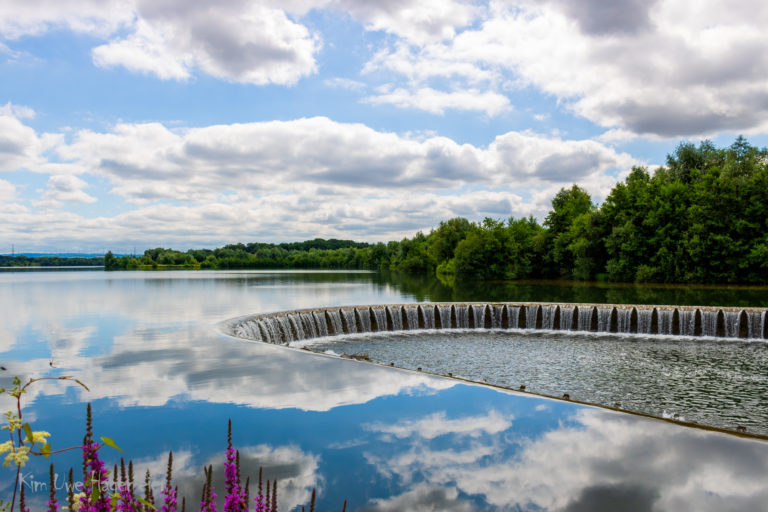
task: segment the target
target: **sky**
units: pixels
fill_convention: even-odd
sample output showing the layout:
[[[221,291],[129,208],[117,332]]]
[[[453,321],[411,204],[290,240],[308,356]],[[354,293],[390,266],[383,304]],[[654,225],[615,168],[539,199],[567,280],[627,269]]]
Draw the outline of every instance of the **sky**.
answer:
[[[139,252],[151,247],[198,248],[253,241],[278,242],[331,237],[371,242],[391,240],[426,232],[452,217],[508,219],[532,215],[542,221],[557,190],[578,183],[599,204],[634,165],[656,169],[682,141],[710,140],[723,147],[742,134],[761,148],[768,142],[768,3],[759,1],[665,0],[521,0],[517,1],[405,0],[6,0],[0,3],[0,252]]]

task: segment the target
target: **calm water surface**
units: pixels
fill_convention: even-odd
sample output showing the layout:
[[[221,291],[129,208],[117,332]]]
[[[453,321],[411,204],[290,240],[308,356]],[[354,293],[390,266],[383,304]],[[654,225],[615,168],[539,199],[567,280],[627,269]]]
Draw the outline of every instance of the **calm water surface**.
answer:
[[[192,504],[199,497],[203,464],[214,463],[220,491],[227,418],[233,418],[235,444],[240,449],[245,473],[254,476],[263,465],[266,477],[280,479],[280,510],[296,510],[307,503],[313,486],[319,489],[319,510],[340,510],[344,498],[349,500],[348,510],[631,510],[768,510],[768,444],[559,401],[555,401],[274,346],[239,341],[220,334],[215,324],[231,317],[262,312],[319,306],[445,300],[443,284],[411,282],[364,273],[196,272],[115,273],[79,272],[0,272],[0,356],[4,386],[13,377],[73,375],[88,383],[90,392],[60,383],[42,382],[25,395],[25,417],[38,429],[51,431],[53,449],[80,444],[86,402],[93,403],[96,434],[113,437],[140,469],[149,468],[159,488],[169,448],[174,450],[176,482]],[[47,462],[35,460],[24,469],[27,484],[47,479]],[[79,453],[53,456],[59,474],[79,465]],[[8,498],[13,475],[6,468],[0,474],[0,498]],[[33,511],[43,509],[48,493],[29,491]],[[504,300],[530,300],[506,290]],[[116,462],[117,453],[104,451],[109,463]],[[479,299],[471,290],[459,300]]]

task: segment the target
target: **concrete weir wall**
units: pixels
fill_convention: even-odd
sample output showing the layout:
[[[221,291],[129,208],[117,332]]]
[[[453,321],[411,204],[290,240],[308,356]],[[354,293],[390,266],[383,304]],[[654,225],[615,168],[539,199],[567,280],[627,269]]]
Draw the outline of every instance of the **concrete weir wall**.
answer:
[[[293,341],[346,334],[427,329],[535,329],[603,332],[645,335],[670,335],[768,339],[768,310],[753,308],[582,304],[529,303],[420,303],[414,304],[355,306],[299,310],[243,317],[225,323],[225,330],[233,336],[277,344],[286,344]]]

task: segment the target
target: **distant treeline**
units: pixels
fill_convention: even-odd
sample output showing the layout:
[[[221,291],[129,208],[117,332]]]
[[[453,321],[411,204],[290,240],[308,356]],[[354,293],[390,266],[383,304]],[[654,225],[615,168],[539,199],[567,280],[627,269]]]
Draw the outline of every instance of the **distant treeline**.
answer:
[[[54,256],[36,256],[30,257],[22,255],[15,256],[0,255],[0,267],[26,267],[39,266],[43,267],[62,266],[99,266],[104,264],[104,257],[100,256],[96,257],[76,257]]]
[[[142,256],[137,257],[131,256],[117,257],[108,252],[104,257],[105,270],[123,270],[173,268],[232,269],[274,269],[297,268],[342,269],[372,269],[379,268],[380,262],[372,262],[364,258],[374,246],[365,243],[334,239],[326,240],[318,238],[310,241],[275,244],[266,243],[232,244],[216,249],[194,249],[184,252],[171,249],[158,248],[146,250]]]
[[[412,238],[370,245],[340,240],[315,240],[290,244],[235,244],[212,250],[191,250],[184,253],[167,249],[151,249],[138,258],[105,256],[106,269],[158,268],[165,265],[192,268],[307,268],[380,269],[436,275],[442,279],[508,280],[531,278],[558,278],[631,282],[694,283],[768,283],[768,149],[757,149],[740,136],[729,148],[718,148],[706,140],[698,145],[683,142],[652,175],[645,167],[634,167],[625,180],[616,185],[601,206],[597,206],[585,190],[575,185],[558,192],[542,225],[534,217],[503,220],[487,219],[477,224],[460,217],[443,222],[428,234],[418,233]]]

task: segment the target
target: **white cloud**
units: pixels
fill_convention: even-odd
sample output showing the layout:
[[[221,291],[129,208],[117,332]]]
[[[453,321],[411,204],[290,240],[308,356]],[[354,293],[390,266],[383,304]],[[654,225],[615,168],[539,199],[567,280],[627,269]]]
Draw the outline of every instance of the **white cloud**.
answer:
[[[146,349],[146,331],[138,329],[112,339],[114,345],[108,354],[93,358],[67,349],[52,351],[54,363],[87,384],[92,391],[88,392],[72,384],[76,394],[84,400],[94,400],[100,397],[110,397],[121,406],[162,406],[179,397],[193,401],[201,400],[213,403],[226,403],[265,409],[298,409],[306,411],[327,411],[341,406],[366,403],[376,398],[414,392],[432,392],[453,387],[457,382],[364,365],[347,365],[343,359],[309,355],[295,350],[257,342],[248,343],[225,339],[222,343],[211,343],[210,333],[191,339],[188,333],[173,333],[162,345],[150,350]],[[48,368],[49,359],[45,358],[13,363],[11,370],[16,374],[24,376],[39,376],[41,368]],[[40,394],[56,394],[61,392],[61,383],[45,383],[32,389],[27,399],[30,403]],[[227,368],[220,368],[215,379],[210,378],[213,369],[208,362],[217,358],[226,362]],[[286,375],[279,363],[302,368],[301,374]],[[260,393],[254,394],[250,386],[254,374],[259,376]],[[343,384],[353,377],[360,383],[354,388]],[[126,389],[125,382],[137,382],[136,386]],[[69,331],[68,338],[80,334]],[[183,362],[184,371],[178,371]],[[339,377],[329,378],[330,373]],[[98,340],[89,340],[92,345]]]
[[[167,0],[160,2],[137,0],[79,0],[68,2],[53,0],[33,0],[26,2],[7,2],[0,6],[0,37],[11,40],[26,35],[39,35],[50,30],[62,28],[107,39],[106,43],[98,46],[92,50],[94,63],[104,67],[121,66],[133,71],[153,74],[162,79],[186,80],[197,71],[228,81],[260,85],[269,84],[293,85],[302,77],[314,73],[316,69],[315,54],[321,47],[318,35],[311,34],[306,26],[291,20],[280,7],[240,0],[228,0],[209,5],[199,4],[192,6],[180,0]]]
[[[167,37],[144,20],[137,20],[134,33],[124,39],[114,41],[94,48],[92,52],[93,61],[97,66],[104,67],[122,66],[130,71],[137,72],[153,73],[159,78],[165,80],[171,79],[184,80],[190,77],[190,70],[195,64],[194,55],[181,49],[174,51],[168,47]]]
[[[489,116],[494,116],[509,109],[509,101],[506,96],[493,92],[474,89],[445,92],[426,87],[422,87],[415,90],[409,90],[402,88],[383,92],[377,95],[367,97],[363,101],[376,105],[385,104],[391,104],[397,107],[423,110],[435,114],[444,114],[446,109],[483,112]]]
[[[76,1],[32,0],[0,5],[0,36],[8,40],[61,27],[107,40],[93,50],[94,62],[101,66],[120,66],[166,79],[187,80],[200,72],[230,82],[291,85],[317,71],[320,35],[309,30],[301,18],[314,8],[349,14],[367,29],[391,34],[362,70],[388,86],[388,91],[369,97],[370,102],[441,113],[448,109],[463,109],[495,115],[509,107],[508,90],[529,87],[558,99],[559,105],[608,129],[651,137],[707,136],[724,131],[760,134],[768,129],[768,31],[768,8],[760,4],[726,5],[717,0],[658,0],[654,2],[624,1],[607,6],[595,0],[491,1],[486,5],[473,2],[396,0],[392,2],[337,0],[306,0],[254,2],[231,0],[191,8],[180,0],[149,1],[145,0]]]
[[[191,206],[176,206],[160,203],[149,205],[110,217],[87,218],[61,209],[51,209],[44,211],[0,211],[0,236],[28,247],[45,244],[70,246],[74,243],[99,251],[107,247],[121,251],[130,250],[133,245],[171,245],[178,248],[220,245],[225,241],[241,241],[257,239],[282,241],[320,237],[386,241],[412,235],[418,230],[428,231],[443,220],[459,215],[474,219],[488,217],[505,219],[511,215],[539,214],[538,209],[511,192],[480,191],[458,195],[424,193],[403,195],[393,191],[371,198],[349,191],[332,195],[320,195],[312,191],[318,189],[297,187],[296,194],[271,195],[232,203],[214,202]]]
[[[340,89],[344,89],[352,91],[360,91],[366,88],[366,84],[362,82],[347,78],[335,77],[335,78],[324,80],[323,84],[331,88]]]
[[[53,206],[58,205],[63,202],[69,202],[92,203],[98,200],[94,197],[89,195],[82,190],[89,185],[84,181],[76,176],[68,175],[54,175],[49,178],[47,188],[42,197],[40,204],[46,206]]]
[[[0,2],[0,36],[7,39],[15,39],[24,35],[38,35],[52,29],[64,28],[77,32],[105,36],[114,32],[133,18],[132,2],[123,0],[69,0],[65,2],[58,0],[26,0],[22,2]]]
[[[488,439],[478,439],[466,446],[459,442],[437,450],[427,439],[421,442],[414,440],[390,457],[367,455],[368,459],[385,478],[424,482],[415,486],[455,488],[464,494],[482,496],[490,507],[503,508],[518,505],[527,509],[546,510],[601,510],[608,503],[633,503],[641,510],[681,510],[720,511],[726,503],[733,510],[760,509],[768,496],[762,477],[768,463],[764,451],[759,454],[749,444],[737,439],[713,438],[716,434],[594,409],[578,409],[558,427],[534,439],[516,438],[511,442],[519,445],[513,457],[499,459],[511,440],[498,436]]]
[[[408,79],[447,78],[458,84],[488,76],[486,88],[495,92],[501,83],[492,76],[503,76],[516,87],[531,86],[547,94],[551,94],[576,113],[602,126],[626,130],[635,134],[668,137],[709,134],[724,130],[752,132],[768,129],[768,57],[762,49],[768,46],[768,33],[761,28],[768,22],[768,8],[756,5],[733,9],[715,0],[704,2],[660,0],[654,4],[626,2],[615,9],[606,9],[603,2],[585,1],[576,6],[560,0],[546,3],[524,1],[514,5],[492,1],[488,15],[479,27],[464,30],[449,41],[425,44],[419,47],[396,44],[372,58],[365,70],[383,69],[398,72]]]
[[[510,132],[499,136],[486,147],[458,143],[448,138],[428,134],[417,138],[378,131],[361,124],[339,123],[323,117],[294,120],[172,129],[160,123],[121,124],[106,132],[80,130],[67,143],[61,134],[40,135],[14,117],[0,116],[9,128],[4,133],[8,170],[28,169],[53,175],[37,206],[48,208],[44,211],[20,209],[0,213],[0,236],[31,244],[62,242],[95,245],[102,251],[105,241],[120,240],[129,247],[153,240],[184,247],[217,244],[225,240],[261,239],[280,240],[315,236],[385,240],[411,235],[418,230],[428,230],[447,218],[462,216],[475,220],[546,214],[551,197],[561,187],[576,182],[601,199],[615,183],[611,173],[627,170],[638,161],[594,140],[565,140],[529,132]],[[115,194],[139,206],[114,216],[85,218],[66,211],[67,202],[92,202],[106,198],[88,190],[94,177],[106,178]],[[47,157],[53,147],[61,161],[51,162]]]
[[[629,167],[635,160],[595,141],[567,141],[531,133],[510,132],[499,136],[486,148],[457,143],[445,137],[430,137],[420,141],[374,130],[364,125],[339,123],[323,117],[296,120],[212,126],[173,132],[161,124],[120,124],[110,133],[80,131],[71,144],[58,147],[60,155],[85,171],[110,177],[115,187],[114,191],[135,202],[169,199],[194,202],[208,201],[227,191],[277,197],[281,193],[316,193],[317,187],[332,186],[335,193],[354,190],[374,196],[388,190],[410,187],[425,190],[451,189],[470,183],[500,186],[514,179],[519,181],[567,183],[594,176],[616,167]]]
[[[494,85],[501,81],[502,75],[499,69],[481,65],[476,58],[468,58],[448,52],[446,44],[432,44],[420,47],[415,47],[398,41],[391,47],[386,47],[376,52],[363,67],[362,71],[365,75],[384,70],[405,76],[411,84],[419,84],[424,83],[433,78],[449,78],[453,80],[458,79],[471,85],[488,84]],[[471,32],[462,32],[461,39],[467,38]]]
[[[594,138],[598,142],[610,145],[617,143],[624,143],[636,139],[638,135],[628,130],[615,128],[617,129],[610,129]],[[660,137],[650,136],[644,137],[653,140],[660,140]]]
[[[382,30],[402,37],[416,44],[423,44],[431,41],[448,39],[456,35],[456,30],[471,23],[481,10],[474,3],[451,0],[397,0],[384,2],[373,0],[339,0],[338,5],[365,23],[367,30]]]
[[[46,134],[38,135],[34,129],[22,123],[17,116],[26,117],[32,117],[35,112],[28,108],[8,104],[0,108],[0,171],[13,171],[22,169],[39,170],[48,163],[43,153],[61,141],[60,136]]]
[[[16,199],[16,186],[9,182],[4,180],[0,180],[0,204],[0,208],[13,201]]]
[[[131,70],[153,73],[162,79],[187,79],[196,68],[209,75],[229,81],[261,85],[270,84],[293,85],[302,77],[314,73],[316,69],[314,55],[320,46],[317,36],[311,35],[305,26],[291,21],[282,10],[250,2],[233,0],[189,9],[184,2],[154,2],[138,1],[136,6],[138,18],[133,33],[123,39],[113,40],[92,50],[95,64],[102,66],[124,66]]]
[[[4,105],[0,105],[0,115],[5,116],[10,116],[14,117],[18,119],[33,119],[36,115],[35,111],[31,108],[26,106],[20,105],[15,105],[9,102]]]
[[[505,416],[492,410],[483,416],[467,417],[448,419],[444,411],[435,413],[417,420],[404,420],[399,423],[391,425],[379,424],[372,424],[365,426],[369,431],[393,435],[399,439],[406,438],[416,435],[425,439],[431,439],[448,434],[477,437],[484,433],[489,434],[496,434],[511,428],[513,417]]]
[[[416,485],[407,492],[388,498],[374,498],[366,506],[362,508],[360,512],[384,512],[389,511],[396,512],[405,510],[419,512],[434,512],[438,511],[453,512],[471,512],[475,509],[470,502],[459,498],[457,489],[453,487],[433,486],[421,483]]]
[[[73,327],[61,325],[59,322],[50,322],[41,327],[44,336],[48,343],[51,355],[51,360],[54,366],[58,366],[61,361],[70,361],[84,354],[88,341],[93,339],[97,334],[97,328],[94,326],[83,326]]]

